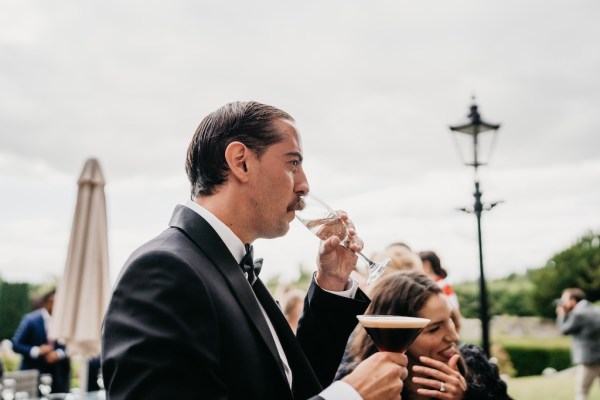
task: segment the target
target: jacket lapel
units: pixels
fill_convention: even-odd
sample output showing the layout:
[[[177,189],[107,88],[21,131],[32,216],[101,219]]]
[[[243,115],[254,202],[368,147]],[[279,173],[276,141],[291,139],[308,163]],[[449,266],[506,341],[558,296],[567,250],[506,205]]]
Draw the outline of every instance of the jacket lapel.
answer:
[[[273,325],[284,350],[293,375],[292,388],[295,398],[309,398],[319,393],[322,389],[320,384],[288,323],[277,304],[259,278],[253,285],[254,291]]]
[[[209,223],[194,211],[179,204],[175,209],[169,225],[183,231],[201,249],[217,268],[227,281],[232,293],[269,350],[279,367],[282,379],[286,379],[282,364],[270,330],[249,283],[241,271],[240,267],[224,243]]]

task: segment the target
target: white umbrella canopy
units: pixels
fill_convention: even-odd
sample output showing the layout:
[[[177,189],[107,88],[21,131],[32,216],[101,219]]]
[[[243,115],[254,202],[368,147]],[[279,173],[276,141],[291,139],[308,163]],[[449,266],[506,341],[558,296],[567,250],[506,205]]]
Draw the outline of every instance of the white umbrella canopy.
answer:
[[[78,182],[78,190],[76,207],[72,227],[64,273],[57,287],[53,312],[51,335],[65,343],[68,355],[77,355],[88,358],[100,355],[101,325],[110,295],[110,286],[108,258],[107,220],[104,190],[105,182],[98,161],[94,159],[87,159]]]

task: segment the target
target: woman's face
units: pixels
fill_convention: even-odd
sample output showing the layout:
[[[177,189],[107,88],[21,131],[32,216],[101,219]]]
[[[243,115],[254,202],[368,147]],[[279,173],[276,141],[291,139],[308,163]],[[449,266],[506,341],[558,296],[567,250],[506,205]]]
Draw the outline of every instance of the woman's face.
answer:
[[[421,356],[426,356],[442,362],[447,363],[452,356],[458,352],[457,344],[459,337],[457,333],[453,322],[451,318],[451,308],[444,296],[440,293],[432,296],[427,300],[424,306],[418,314],[419,317],[430,319],[431,321],[424,329],[411,345],[407,351],[407,355],[411,358],[417,360]]]

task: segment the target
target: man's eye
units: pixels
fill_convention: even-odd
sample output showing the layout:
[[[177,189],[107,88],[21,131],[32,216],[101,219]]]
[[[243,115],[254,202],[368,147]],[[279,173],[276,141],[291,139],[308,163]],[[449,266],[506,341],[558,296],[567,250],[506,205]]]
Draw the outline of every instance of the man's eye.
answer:
[[[299,160],[294,160],[290,162],[292,163],[291,164],[295,167],[299,165],[300,164]]]

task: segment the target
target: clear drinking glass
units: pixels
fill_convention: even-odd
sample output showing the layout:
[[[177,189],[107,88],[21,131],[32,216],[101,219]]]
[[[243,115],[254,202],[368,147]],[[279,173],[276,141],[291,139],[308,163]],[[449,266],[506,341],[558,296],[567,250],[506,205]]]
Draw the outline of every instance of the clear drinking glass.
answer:
[[[347,248],[349,239],[346,226],[337,213],[329,205],[312,194],[306,194],[302,199],[300,209],[296,211],[296,218],[314,234],[322,240],[328,239],[334,236],[339,237],[343,245]],[[369,274],[367,284],[369,285],[377,279],[387,267],[390,261],[389,258],[379,263],[374,262],[360,252],[355,252],[359,257],[367,263]]]
[[[2,394],[2,399],[7,400],[14,400],[16,388],[16,380],[11,378],[7,378],[3,380],[3,386],[1,394]]]
[[[51,374],[41,374],[39,379],[40,383],[39,386],[39,390],[42,395],[42,399],[46,399],[47,397],[51,392],[53,379]]]

